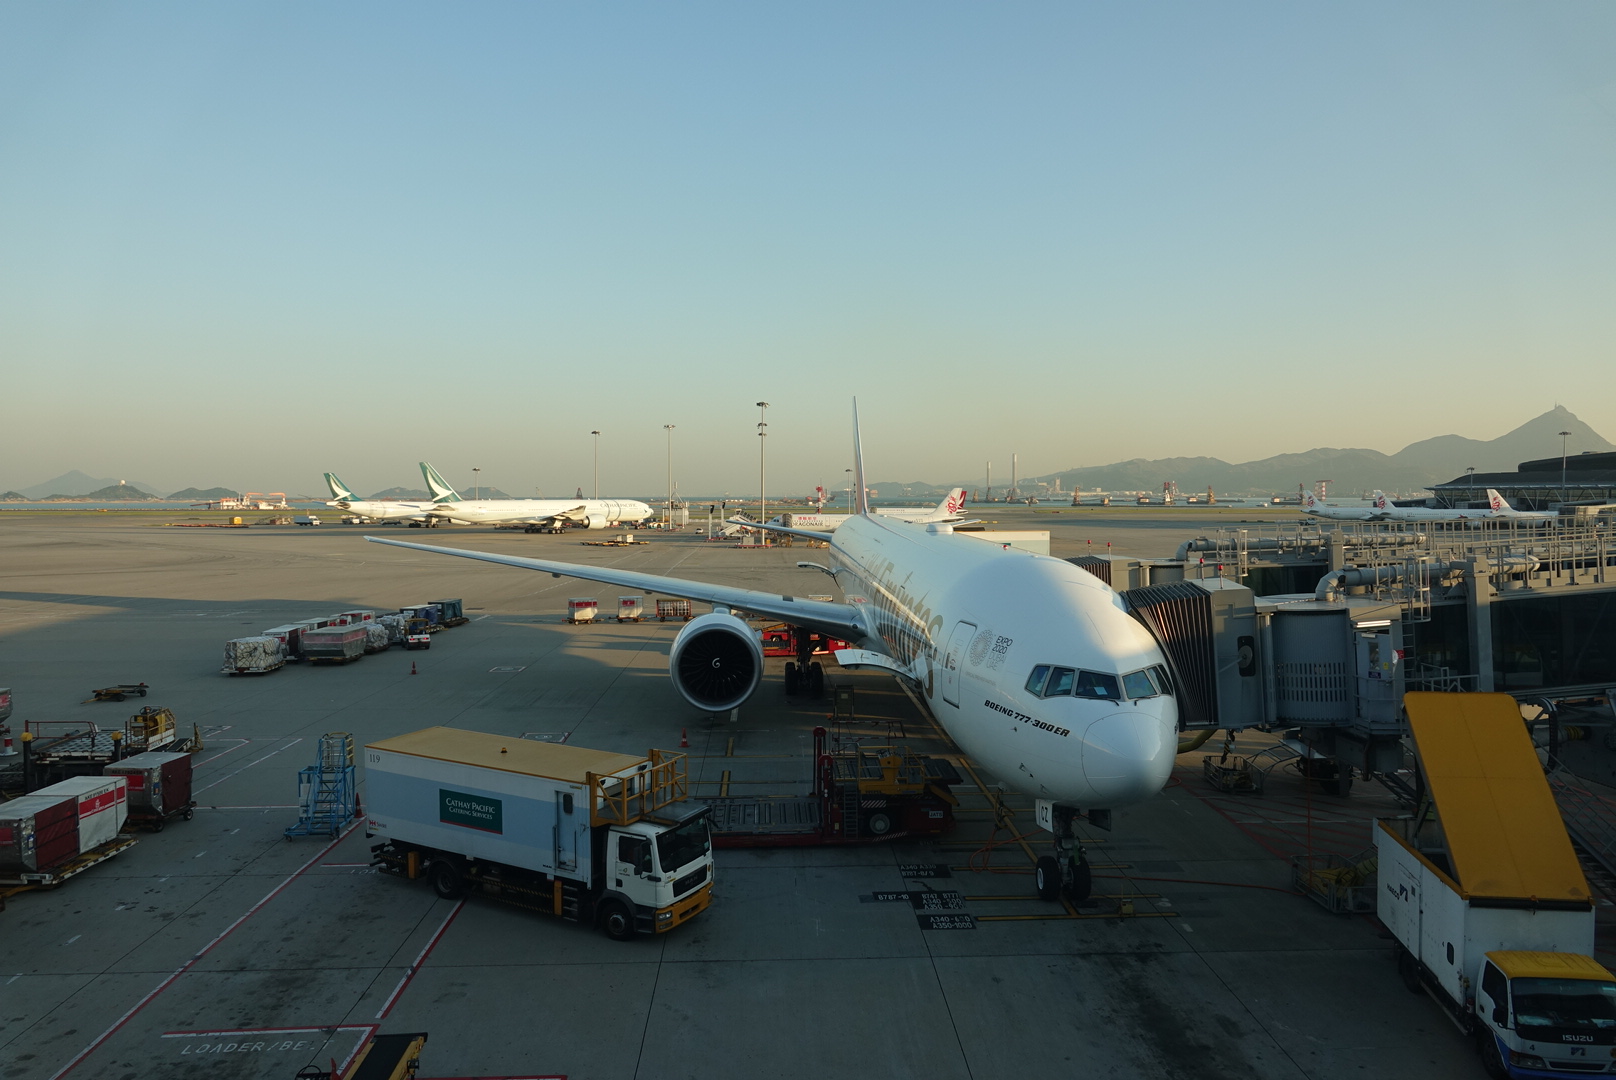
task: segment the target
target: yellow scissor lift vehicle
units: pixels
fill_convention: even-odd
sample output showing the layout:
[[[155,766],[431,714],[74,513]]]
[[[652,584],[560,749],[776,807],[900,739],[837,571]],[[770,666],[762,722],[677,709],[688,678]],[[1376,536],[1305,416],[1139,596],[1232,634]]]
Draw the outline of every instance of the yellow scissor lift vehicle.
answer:
[[[1412,693],[1405,695],[1405,709],[1419,767],[1417,811],[1411,816],[1377,821],[1373,832],[1378,856],[1377,915],[1399,943],[1398,969],[1409,991],[1429,994],[1476,1043],[1487,1071],[1494,1077],[1545,1078],[1573,1073],[1609,1073],[1616,1058],[1616,978],[1594,959],[1595,903],[1516,701],[1506,694]]]

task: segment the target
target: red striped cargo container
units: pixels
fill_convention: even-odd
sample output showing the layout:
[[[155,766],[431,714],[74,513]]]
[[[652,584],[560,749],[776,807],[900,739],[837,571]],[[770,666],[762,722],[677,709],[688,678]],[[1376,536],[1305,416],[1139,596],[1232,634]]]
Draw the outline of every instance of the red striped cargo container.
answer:
[[[117,837],[127,818],[127,779],[121,776],[85,776],[68,779],[34,793],[35,795],[64,796],[76,798],[78,806],[78,853],[84,853],[111,841]]]
[[[79,854],[78,801],[75,795],[40,792],[0,804],[0,875],[8,876],[49,870],[74,858]]]
[[[192,756],[187,753],[154,751],[135,755],[103,767],[103,776],[124,776],[128,785],[128,813],[130,818],[141,820],[165,817],[181,811],[191,804],[192,790]]]

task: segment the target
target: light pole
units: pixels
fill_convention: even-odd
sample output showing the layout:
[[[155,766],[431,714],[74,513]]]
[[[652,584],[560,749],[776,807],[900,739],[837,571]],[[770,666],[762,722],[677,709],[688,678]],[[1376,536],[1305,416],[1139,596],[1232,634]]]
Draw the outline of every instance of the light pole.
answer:
[[[765,401],[758,401],[757,405],[760,409],[760,422],[758,423],[760,442],[760,523],[766,522],[766,445],[767,425],[764,419],[769,403]],[[765,533],[759,537],[767,544],[767,537]]]
[[[474,479],[474,501],[478,501],[480,488],[479,486],[480,476],[480,467],[473,467]]]
[[[1568,501],[1566,491],[1567,453],[1566,440],[1570,433],[1569,431],[1562,431],[1558,433],[1562,439],[1562,483],[1560,496],[1562,501]]]
[[[599,501],[598,463],[599,437],[601,433],[598,429],[591,432],[594,439],[594,499]]]
[[[673,493],[672,470],[672,448],[671,439],[675,424],[664,424],[665,429],[668,433],[667,437],[668,445],[668,529],[673,529]]]

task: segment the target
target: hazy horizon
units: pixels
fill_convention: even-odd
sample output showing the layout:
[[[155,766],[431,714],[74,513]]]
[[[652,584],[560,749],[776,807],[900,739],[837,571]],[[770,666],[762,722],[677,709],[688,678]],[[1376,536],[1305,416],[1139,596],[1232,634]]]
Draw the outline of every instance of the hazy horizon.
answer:
[[[7,408],[0,492],[69,472],[319,495],[328,469],[362,492],[420,484],[415,462],[427,458],[453,483],[559,495],[590,488],[596,429],[603,495],[664,490],[670,422],[676,483],[684,492],[756,494],[758,400],[768,400],[770,492],[842,487],[850,455],[849,399],[858,394],[870,477],[943,482],[1019,462],[1023,477],[1135,458],[1205,455],[1239,462],[1329,445],[1393,451],[1438,434],[1490,440],[1561,403],[1605,437],[1616,436],[1613,181],[1616,177],[1616,7],[1601,3],[1294,6],[1277,3],[1132,7],[1057,5],[567,6],[282,3],[10,6],[0,10],[0,380]]]

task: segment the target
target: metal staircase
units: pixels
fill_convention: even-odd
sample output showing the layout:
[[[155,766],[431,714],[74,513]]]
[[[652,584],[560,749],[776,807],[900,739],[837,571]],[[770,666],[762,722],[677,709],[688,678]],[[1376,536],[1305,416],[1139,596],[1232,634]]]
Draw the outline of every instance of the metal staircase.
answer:
[[[317,835],[337,835],[356,815],[356,784],[352,735],[343,731],[321,735],[317,763],[299,771],[300,821],[285,830],[286,837]]]

